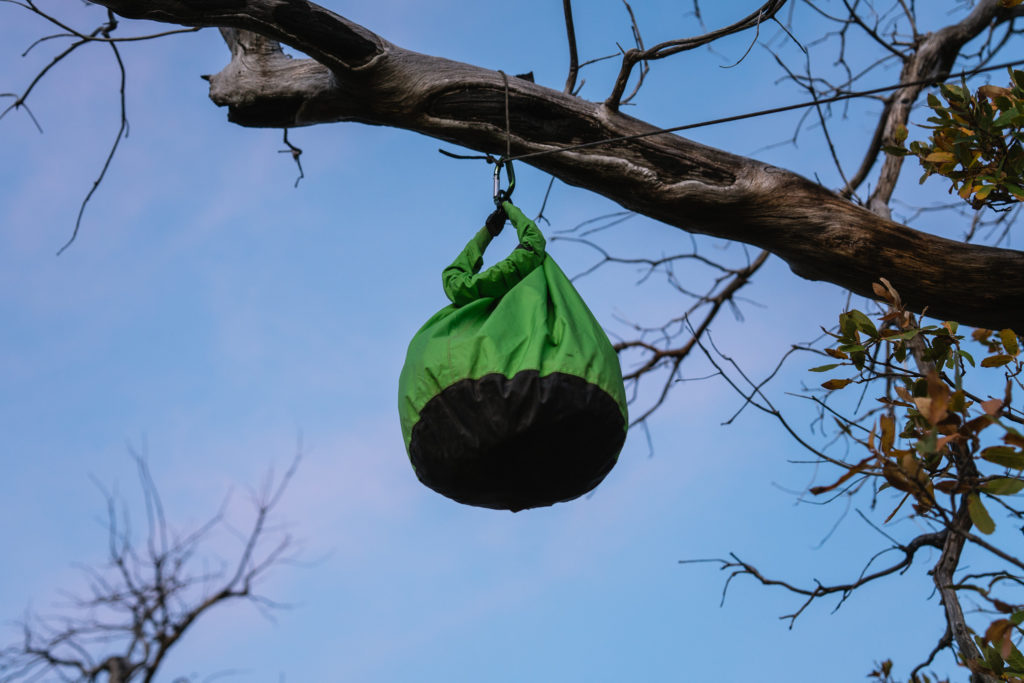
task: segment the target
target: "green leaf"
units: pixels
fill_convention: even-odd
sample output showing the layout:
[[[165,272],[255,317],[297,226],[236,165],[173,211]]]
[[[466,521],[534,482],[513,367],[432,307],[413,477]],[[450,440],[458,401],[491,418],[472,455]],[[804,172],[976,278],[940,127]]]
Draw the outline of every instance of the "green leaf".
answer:
[[[982,650],[985,660],[991,671],[998,675],[1003,672],[1004,666],[1002,658],[996,648],[987,645],[982,648]]]
[[[999,331],[999,336],[1007,353],[1016,356],[1020,351],[1016,336],[1013,330],[1009,329],[1004,329]]]
[[[1013,356],[1006,354],[998,354],[986,358],[981,361],[981,367],[1001,367],[1013,361]]]
[[[955,158],[953,154],[949,152],[937,151],[929,154],[923,158],[923,161],[934,163],[947,163],[954,162]]]
[[[899,334],[891,335],[887,335],[883,338],[890,341],[903,340],[911,340],[921,331],[917,329],[912,329],[903,332]]]
[[[877,337],[878,335],[876,327],[872,322],[865,314],[858,310],[855,309],[848,312],[848,314],[855,323],[859,329],[867,334],[871,337]]]
[[[859,338],[857,334],[857,325],[855,320],[848,311],[840,314],[839,319],[839,326],[841,334],[841,340],[851,344],[859,342]]]
[[[824,372],[833,369],[842,365],[844,365],[840,363],[835,363],[816,367],[809,370],[811,372]]]
[[[970,355],[967,351],[957,350],[958,355],[964,358],[969,362],[972,367],[976,367],[975,362],[971,354]]]
[[[981,458],[985,460],[1004,467],[1020,470],[1024,470],[1024,453],[1014,448],[1007,446],[992,446],[982,450],[980,454]]]
[[[934,429],[919,440],[915,446],[916,450],[923,455],[933,453],[937,450],[937,435]]]
[[[1010,69],[1011,78],[1014,84],[1019,88],[1024,88],[1024,71]]]
[[[965,408],[966,398],[963,390],[957,390],[952,394],[949,405],[950,412],[955,412],[959,413],[963,412]]]
[[[1014,108],[1005,112],[995,119],[994,126],[1003,127],[1010,125],[1016,117],[1021,115],[1021,113],[1018,109]]]
[[[946,100],[952,104],[958,103],[963,100],[963,91],[959,86],[948,84],[940,84],[940,92]]]
[[[986,482],[981,488],[982,491],[991,495],[1013,495],[1024,489],[1024,480],[1012,478],[998,478]]]
[[[979,531],[985,534],[990,534],[994,532],[995,528],[995,524],[988,513],[979,497],[975,494],[968,495],[968,511],[972,521]]]
[[[1006,657],[1006,661],[1010,666],[1014,673],[1024,673],[1024,656],[1011,642],[1010,646],[1012,649],[1008,657]],[[1018,626],[1020,622],[1014,622]],[[1009,621],[1013,621],[1013,616]],[[1017,613],[1023,615],[1024,617],[1024,613]]]

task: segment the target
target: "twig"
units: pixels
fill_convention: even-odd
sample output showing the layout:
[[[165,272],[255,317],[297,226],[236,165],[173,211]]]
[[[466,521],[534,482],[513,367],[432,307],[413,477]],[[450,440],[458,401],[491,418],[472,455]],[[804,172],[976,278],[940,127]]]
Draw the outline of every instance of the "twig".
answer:
[[[288,138],[288,128],[283,128],[283,143],[289,148],[284,150],[279,150],[279,153],[285,153],[290,154],[298,169],[299,174],[295,181],[293,187],[297,188],[299,183],[304,177],[304,172],[302,167],[300,158],[303,150],[299,148],[291,143]]]
[[[786,581],[767,577],[751,564],[742,560],[734,553],[729,553],[729,559],[694,560],[678,562],[682,564],[701,562],[714,562],[720,564],[719,570],[730,570],[730,574],[723,587],[722,596],[723,605],[730,584],[734,578],[744,575],[752,576],[765,586],[778,586],[798,595],[805,596],[805,600],[794,612],[778,617],[789,622],[789,628],[793,628],[796,620],[815,599],[838,593],[841,598],[833,611],[839,608],[857,588],[905,569],[911,565],[917,551],[924,547],[940,547],[945,537],[944,532],[920,534],[905,545],[896,545],[881,552],[897,550],[903,553],[903,558],[898,562],[870,574],[865,571],[855,580],[844,584],[826,585],[816,580],[813,588],[800,587]]]
[[[128,123],[126,108],[126,70],[116,43],[109,43],[117,64],[120,76],[119,94],[120,116],[119,127],[114,141],[97,178],[81,203],[72,234],[65,244],[56,252],[59,257],[75,240],[79,231],[86,206],[102,182],[116,153],[122,138],[127,137]],[[112,12],[109,12],[110,22],[106,30],[108,34],[117,24]]]
[[[773,18],[778,11],[785,5],[787,0],[770,0],[750,15],[726,27],[696,37],[667,41],[645,50],[640,44],[637,49],[633,49],[623,52],[623,63],[610,95],[605,101],[605,105],[616,110],[620,104],[632,71],[636,64],[663,58],[700,47],[728,35],[759,26],[762,21]],[[635,17],[633,23],[635,38],[637,35]],[[633,18],[632,9],[627,5]]]

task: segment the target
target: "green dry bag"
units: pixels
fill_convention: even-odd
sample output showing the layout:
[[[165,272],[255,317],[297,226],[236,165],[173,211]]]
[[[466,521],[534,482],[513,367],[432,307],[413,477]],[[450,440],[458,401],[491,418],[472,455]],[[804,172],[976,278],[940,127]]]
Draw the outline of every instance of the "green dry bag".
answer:
[[[412,338],[399,382],[399,411],[405,445],[418,479],[426,486],[463,504],[516,511],[571,500],[595,488],[611,470],[623,445],[629,420],[619,360],[608,338],[567,277],[544,250],[545,240],[536,225],[507,200],[501,205],[517,231],[520,243],[510,256],[480,274],[483,252],[492,238],[486,227],[480,230],[442,276],[445,292],[453,303],[432,316]]]

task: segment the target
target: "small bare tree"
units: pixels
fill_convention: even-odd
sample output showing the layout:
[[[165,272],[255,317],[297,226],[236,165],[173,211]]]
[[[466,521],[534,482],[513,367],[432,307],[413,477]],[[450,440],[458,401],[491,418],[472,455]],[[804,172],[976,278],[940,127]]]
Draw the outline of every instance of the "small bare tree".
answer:
[[[202,616],[229,602],[245,601],[264,612],[283,606],[259,593],[256,585],[274,568],[294,558],[294,542],[290,534],[269,523],[301,459],[298,455],[280,478],[269,472],[261,488],[250,493],[255,515],[246,531],[236,529],[226,519],[228,496],[218,513],[196,528],[181,534],[166,520],[163,504],[145,458],[133,453],[146,514],[146,535],[141,544],[134,539],[126,504],[114,493],[100,486],[106,503],[108,557],[104,567],[81,565],[88,587],[80,594],[65,593],[67,600],[57,615],[30,614],[21,622],[22,639],[0,650],[0,682],[61,679],[65,681],[152,682],[169,652]],[[217,528],[226,530],[239,541],[239,552],[233,560],[218,558],[216,568],[207,569],[205,545]]]

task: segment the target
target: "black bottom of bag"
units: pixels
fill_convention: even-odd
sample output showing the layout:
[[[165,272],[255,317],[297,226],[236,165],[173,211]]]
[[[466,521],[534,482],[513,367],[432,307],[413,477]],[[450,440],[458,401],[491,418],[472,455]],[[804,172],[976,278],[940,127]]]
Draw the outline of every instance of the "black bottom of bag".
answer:
[[[516,511],[572,500],[590,491],[602,481],[614,465],[625,438],[624,418],[616,402],[607,392],[581,378],[559,372],[541,377],[537,371],[522,371],[510,379],[494,373],[475,380],[462,380],[444,390],[425,405],[413,430],[408,452],[420,482],[461,504]]]

